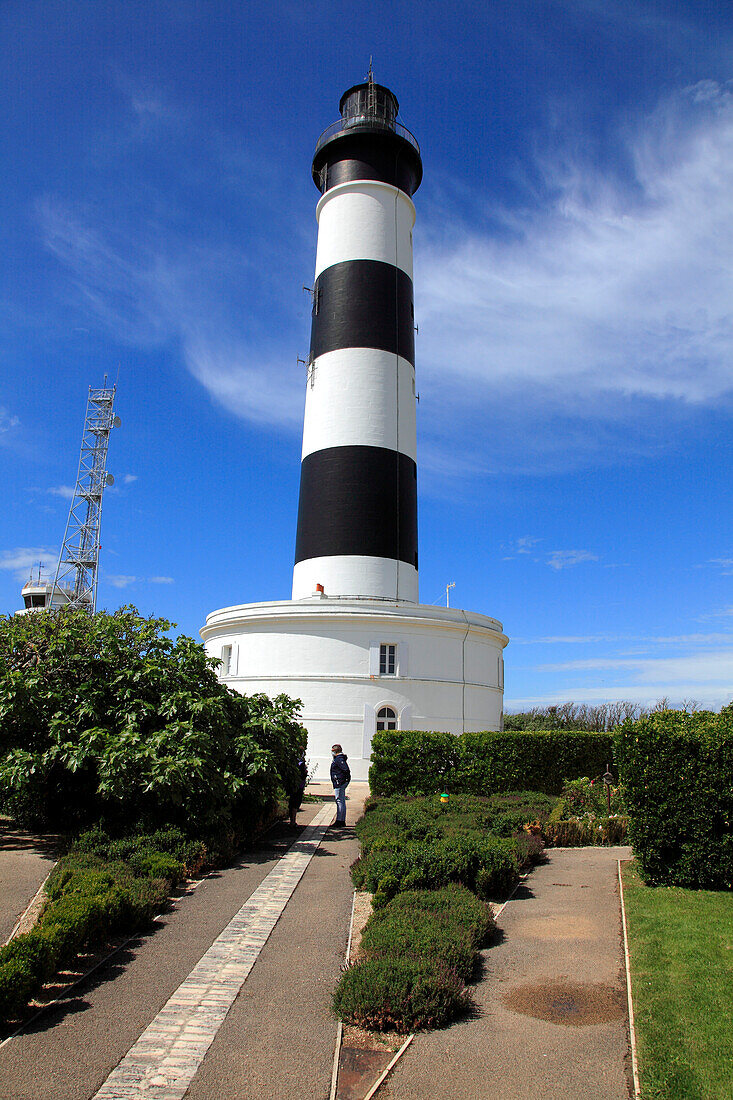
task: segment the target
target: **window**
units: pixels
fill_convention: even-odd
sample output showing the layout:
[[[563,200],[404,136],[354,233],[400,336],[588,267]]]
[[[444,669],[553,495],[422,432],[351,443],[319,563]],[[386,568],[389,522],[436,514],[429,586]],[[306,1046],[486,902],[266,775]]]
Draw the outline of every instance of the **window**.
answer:
[[[379,675],[395,675],[396,671],[396,644],[381,643],[379,653]]]
[[[384,706],[378,709],[376,727],[377,731],[388,730],[397,730],[397,715],[395,710],[389,706]]]
[[[222,647],[221,654],[221,658],[220,677],[225,677],[229,676],[231,667],[232,647],[231,645],[226,645]]]

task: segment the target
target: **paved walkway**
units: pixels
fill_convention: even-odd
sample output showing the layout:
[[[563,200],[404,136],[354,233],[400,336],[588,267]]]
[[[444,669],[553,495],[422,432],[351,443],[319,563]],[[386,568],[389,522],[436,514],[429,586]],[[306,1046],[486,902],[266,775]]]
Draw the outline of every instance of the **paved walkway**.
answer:
[[[0,944],[5,943],[22,915],[53,867],[56,859],[56,838],[31,834],[12,825],[6,817],[0,820]]]
[[[71,1100],[186,1097],[190,1100],[328,1098],[337,1021],[330,1014],[330,999],[344,958],[352,897],[348,868],[359,850],[351,829],[325,832],[324,822],[333,818],[334,804],[306,804],[298,820],[310,826],[297,835],[279,825],[240,864],[208,877],[163,918],[156,933],[139,937],[61,1002],[0,1049],[0,1100]],[[360,816],[365,790],[353,783],[346,813],[350,823]]]
[[[409,1100],[430,1095],[431,1100],[544,1100],[551,1097],[572,1100],[627,1100],[629,1095],[625,990],[617,882],[617,859],[629,857],[629,848],[550,849],[547,864],[537,867],[498,917],[503,940],[483,952],[484,980],[474,988],[478,1010],[475,1017],[442,1031],[418,1034],[379,1094],[385,1100]]]

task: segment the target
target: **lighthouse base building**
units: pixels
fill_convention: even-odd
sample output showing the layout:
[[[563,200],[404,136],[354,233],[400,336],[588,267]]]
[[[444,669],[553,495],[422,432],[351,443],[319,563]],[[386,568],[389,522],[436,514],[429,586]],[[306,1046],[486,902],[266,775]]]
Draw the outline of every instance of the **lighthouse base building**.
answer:
[[[436,606],[317,595],[299,600],[238,605],[210,613],[202,632],[209,655],[222,659],[222,681],[244,693],[286,694],[303,702],[302,720],[308,731],[308,759],[317,779],[328,777],[332,743],[340,743],[348,756],[353,779],[367,780],[372,738],[377,729],[441,730],[455,733],[500,728],[503,702],[503,649],[507,642],[499,622],[484,615]]]
[[[289,601],[232,606],[210,613],[202,632],[208,654],[221,660],[222,681],[245,693],[285,694],[303,701],[302,720],[309,734],[308,757],[318,779],[327,777],[333,742],[343,745],[355,779],[367,779],[373,733],[381,729],[421,729],[460,733],[501,727],[504,636],[500,622],[483,615],[418,603],[416,403],[412,248],[415,207],[412,198],[422,179],[422,163],[416,138],[397,121],[398,103],[391,91],[370,79],[346,91],[340,101],[341,118],[323,132],[316,146],[311,175],[321,195],[316,208],[318,231],[292,597]]]

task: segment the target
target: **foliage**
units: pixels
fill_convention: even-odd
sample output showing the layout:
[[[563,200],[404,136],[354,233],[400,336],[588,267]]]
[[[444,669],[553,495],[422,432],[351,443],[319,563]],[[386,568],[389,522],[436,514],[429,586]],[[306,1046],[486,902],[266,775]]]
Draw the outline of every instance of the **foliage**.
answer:
[[[363,1027],[381,1030],[393,1029],[405,1033],[420,1028],[441,1027],[469,1009],[471,1001],[463,983],[454,971],[428,960],[385,957],[360,961],[345,970],[334,993],[333,1010],[342,1019]]]
[[[716,714],[708,711],[692,712],[664,710],[624,724],[617,733],[617,754],[630,821],[630,838],[643,876],[648,883],[718,889],[733,889],[733,705]]]
[[[645,887],[634,864],[623,864],[622,874],[627,921],[636,1032],[643,1097],[655,1100],[728,1100],[733,1094],[733,988],[730,959],[733,936],[733,897],[729,892]]]
[[[143,618],[131,606],[114,613],[63,612],[0,618],[0,804],[21,823],[69,832],[101,819],[120,833],[137,821],[146,831],[171,824],[200,837],[244,833],[253,828],[274,802],[280,784],[287,779],[307,734],[297,720],[297,703],[282,695],[273,701],[264,696],[243,697],[221,684],[202,646],[184,635],[173,641],[166,633],[172,625],[164,619]]]
[[[538,858],[542,848],[541,841],[533,846],[524,839],[523,824],[546,814],[555,800],[528,792],[516,792],[514,805],[525,809],[517,815],[512,814],[506,797],[495,801],[468,795],[451,795],[448,804],[442,804],[437,797],[391,798],[371,798],[367,804],[364,816],[356,826],[363,853],[351,869],[355,886],[375,891],[374,904],[378,908],[400,891],[439,886],[458,881],[482,897],[504,897],[516,882],[518,871]]]
[[[569,780],[564,783],[562,794],[547,819],[537,822],[542,837],[547,846],[566,847],[601,845],[613,845],[625,843],[628,829],[628,817],[622,812],[624,807],[622,791],[619,786],[610,786],[611,815],[609,815],[605,784],[599,776],[594,779],[583,777],[576,780]]]
[[[0,1018],[13,1018],[21,1012],[30,997],[85,945],[102,942],[111,935],[122,930],[130,933],[143,926],[166,905],[171,888],[184,876],[200,868],[205,850],[201,842],[190,841],[180,830],[166,830],[152,835],[113,840],[98,827],[80,837],[54,869],[46,885],[47,903],[35,928],[0,948]],[[166,845],[170,850],[162,850],[157,844]]]
[[[377,731],[372,742],[372,760],[369,775],[371,791],[377,795],[438,793],[442,788],[484,796],[500,792],[527,789],[558,795],[566,778],[601,774],[613,760],[613,740],[610,734],[563,729],[546,731],[510,731],[467,733],[460,736],[426,731]]]
[[[373,912],[363,932],[359,950],[360,961],[345,972],[335,993],[334,1009],[341,1018],[360,1025],[381,1028],[393,1027],[403,1032],[416,1028],[441,1026],[468,1008],[470,1001],[462,983],[475,971],[477,951],[496,929],[490,907],[461,886],[451,885],[441,889],[411,890],[400,893],[384,907]]]

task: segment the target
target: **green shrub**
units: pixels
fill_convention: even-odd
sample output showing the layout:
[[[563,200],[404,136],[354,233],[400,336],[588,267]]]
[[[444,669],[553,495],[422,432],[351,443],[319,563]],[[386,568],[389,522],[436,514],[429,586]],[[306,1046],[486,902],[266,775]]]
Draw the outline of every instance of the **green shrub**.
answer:
[[[429,959],[454,971],[464,981],[470,979],[475,967],[476,953],[468,933],[447,914],[440,915],[424,912],[409,914],[391,910],[391,903],[375,912],[365,928],[359,949],[367,958],[410,958]]]
[[[14,960],[22,962],[33,976],[35,982],[39,984],[46,980],[56,970],[57,956],[53,939],[47,936],[39,930],[35,929],[26,934],[20,935],[9,943],[0,948],[0,963],[6,963]]]
[[[378,958],[359,962],[345,969],[334,993],[333,1010],[340,1019],[358,1026],[380,1030],[394,1029],[404,1034],[418,1028],[441,1027],[469,1009],[471,1003],[469,994],[455,972],[433,963],[410,959]]]
[[[413,842],[394,847],[375,847],[352,867],[352,877],[356,887],[380,893],[386,899],[399,891],[442,886],[457,881],[483,897],[502,896],[510,891],[517,879],[518,863],[516,846],[512,840],[489,837],[483,839],[466,836],[455,836],[423,844]]]
[[[436,793],[446,786],[450,790],[485,796],[498,792],[529,789],[550,794],[559,794],[566,778],[601,775],[613,758],[613,738],[611,734],[563,729],[546,731],[510,731],[467,733],[457,737],[450,734],[425,731],[379,731],[374,735],[369,779],[371,791],[377,796]]]
[[[130,858],[130,865],[136,874],[142,877],[159,878],[167,879],[172,885],[176,885],[184,876],[184,867],[182,863],[167,853],[143,849],[133,854]]]
[[[443,917],[447,914],[463,929],[468,932],[473,946],[477,948],[483,945],[495,931],[496,926],[490,905],[459,884],[451,884],[442,888],[414,891],[406,891],[399,894],[390,902],[389,912],[406,914],[422,912]]]
[[[11,958],[4,962],[0,957],[0,1018],[13,1019],[21,1012],[37,987],[38,982],[28,962],[20,958]]]
[[[660,711],[623,724],[617,732],[617,756],[630,823],[629,836],[643,876],[648,883],[716,889],[733,889],[733,706],[728,706],[718,714],[707,712]]]
[[[432,961],[455,971],[463,980],[468,980],[475,969],[476,951],[495,929],[491,907],[462,886],[454,884],[443,888],[431,890],[410,890],[399,893],[383,907],[374,911],[365,927],[360,944],[360,955],[370,958],[415,958]]]
[[[282,786],[289,783],[299,747],[306,742],[306,732],[297,719],[299,703],[286,697],[242,696],[219,681],[216,661],[208,658],[202,645],[183,635],[171,639],[168,620],[142,617],[130,606],[112,614],[66,611],[58,615],[0,616],[0,806],[25,825],[65,831],[103,822],[86,839],[87,851],[100,856],[110,837],[138,823],[141,832],[175,826],[182,834],[221,838],[230,832],[244,837],[270,814]],[[186,864],[182,852],[165,848],[170,855]]]

